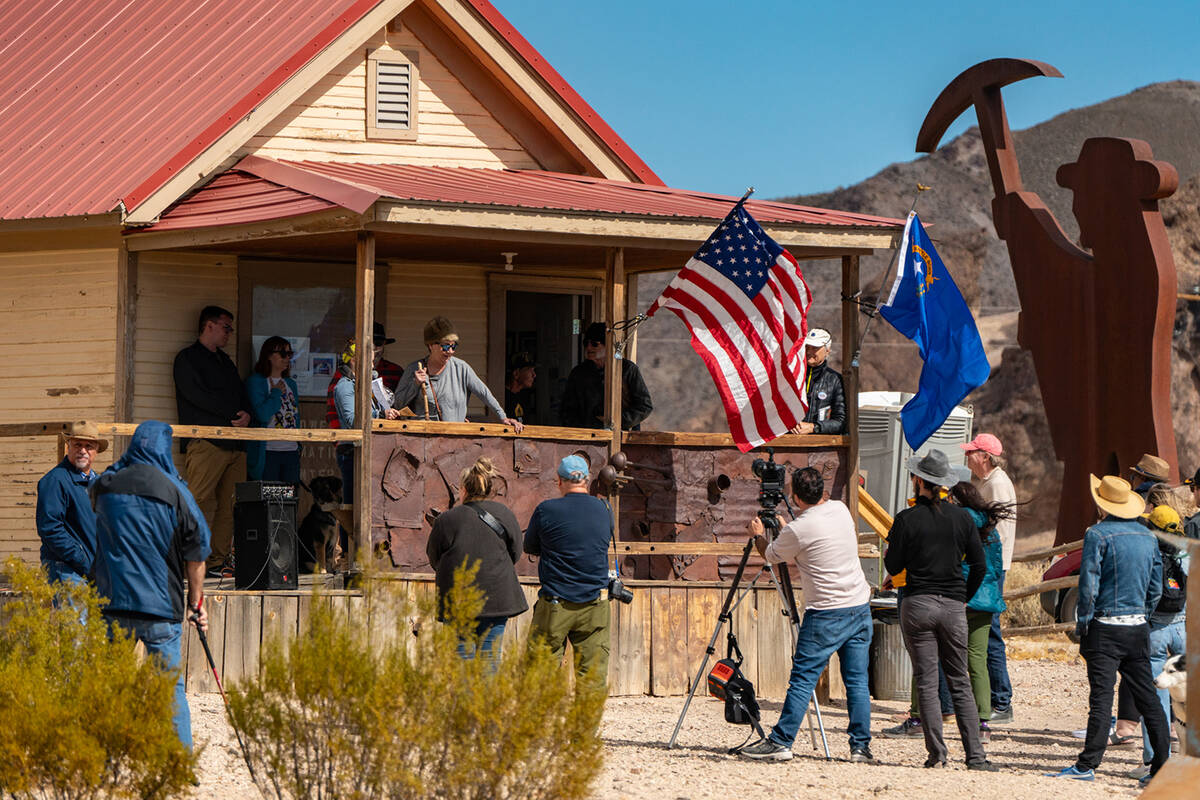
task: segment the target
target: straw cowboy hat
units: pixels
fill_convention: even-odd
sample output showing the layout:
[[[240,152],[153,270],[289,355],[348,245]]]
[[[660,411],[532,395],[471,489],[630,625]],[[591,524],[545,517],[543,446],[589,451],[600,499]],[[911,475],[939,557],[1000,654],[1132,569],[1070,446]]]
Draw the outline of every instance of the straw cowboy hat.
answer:
[[[1090,479],[1091,492],[1095,503],[1102,511],[1122,519],[1135,519],[1144,512],[1146,504],[1144,498],[1133,491],[1129,483],[1123,479],[1115,476],[1106,476],[1101,479],[1091,474]]]
[[[84,420],[80,420],[68,424],[64,433],[65,439],[77,439],[95,442],[97,446],[97,453],[104,453],[108,447],[108,440],[101,437],[98,424]]]
[[[951,466],[945,453],[938,449],[932,449],[924,457],[912,456],[906,463],[906,467],[909,472],[933,484],[940,486],[952,486],[962,479],[962,471]]]
[[[1149,454],[1144,454],[1132,470],[1152,481],[1159,482],[1164,482],[1168,479],[1170,467],[1167,461],[1159,457]]]

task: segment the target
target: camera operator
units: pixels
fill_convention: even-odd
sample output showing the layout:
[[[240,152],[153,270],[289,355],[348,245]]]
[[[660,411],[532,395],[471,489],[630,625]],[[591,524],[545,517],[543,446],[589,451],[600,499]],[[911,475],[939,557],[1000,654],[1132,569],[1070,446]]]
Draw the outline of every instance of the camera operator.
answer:
[[[770,564],[794,560],[806,605],[797,641],[786,699],[775,727],[766,739],[738,750],[741,755],[751,759],[785,761],[792,758],[791,746],[802,722],[816,684],[833,653],[837,652],[847,693],[849,743],[852,762],[874,762],[870,749],[870,700],[868,686],[868,666],[872,627],[869,603],[871,593],[858,558],[857,533],[850,512],[843,502],[824,498],[824,481],[816,469],[809,467],[793,472],[791,490],[798,514],[770,544],[766,541],[762,519],[755,517],[748,526],[759,552]]]
[[[533,612],[529,639],[531,643],[543,638],[555,656],[561,658],[568,640],[572,643],[577,680],[589,673],[601,683],[606,683],[610,648],[608,548],[612,532],[612,515],[606,503],[588,493],[589,466],[581,456],[572,454],[563,458],[557,469],[557,486],[563,496],[540,503],[534,511],[525,534],[524,552],[539,557],[538,570],[541,587]],[[615,585],[613,596],[626,591]]]

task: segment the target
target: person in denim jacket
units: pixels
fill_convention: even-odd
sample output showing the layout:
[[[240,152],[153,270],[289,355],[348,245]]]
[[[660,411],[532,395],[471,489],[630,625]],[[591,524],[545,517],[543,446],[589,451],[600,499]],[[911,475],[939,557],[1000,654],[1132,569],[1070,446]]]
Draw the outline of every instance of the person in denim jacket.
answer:
[[[1169,754],[1169,733],[1167,721],[1156,694],[1149,662],[1149,614],[1157,607],[1162,589],[1162,567],[1157,539],[1138,519],[1146,506],[1142,497],[1135,493],[1127,481],[1110,475],[1101,479],[1091,475],[1091,492],[1103,519],[1085,532],[1080,571],[1076,630],[1080,638],[1080,653],[1086,660],[1090,688],[1088,725],[1084,748],[1074,764],[1051,776],[1092,781],[1107,746],[1116,674],[1129,686],[1137,709],[1146,724],[1154,754],[1146,782],[1159,770]]]

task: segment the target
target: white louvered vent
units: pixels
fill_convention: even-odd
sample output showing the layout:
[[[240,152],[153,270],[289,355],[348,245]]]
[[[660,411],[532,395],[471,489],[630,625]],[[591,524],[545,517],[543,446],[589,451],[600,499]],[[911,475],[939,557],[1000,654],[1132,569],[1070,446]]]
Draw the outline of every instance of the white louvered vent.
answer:
[[[404,130],[411,130],[412,65],[407,63],[379,61],[377,68],[375,127],[382,128]]]

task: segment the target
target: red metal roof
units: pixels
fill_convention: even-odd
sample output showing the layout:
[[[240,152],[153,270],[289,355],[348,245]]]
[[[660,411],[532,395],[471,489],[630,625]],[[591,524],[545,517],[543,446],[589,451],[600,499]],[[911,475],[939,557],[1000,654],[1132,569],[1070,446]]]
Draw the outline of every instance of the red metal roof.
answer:
[[[159,0],[58,0],[54,2],[0,2],[0,154],[0,220],[107,213],[122,201],[131,210],[233,126],[299,68],[377,4],[380,0],[210,0],[184,3]],[[641,180],[662,182],[486,0],[465,0]]]
[[[234,169],[243,171],[235,184],[219,184],[216,180],[167,211],[151,230],[221,225],[278,218],[320,209],[306,207],[304,211],[288,211],[301,206],[294,195],[276,206],[281,183],[300,193],[321,192],[312,198],[326,205],[350,205],[339,197],[353,198],[358,210],[368,197],[456,205],[490,206],[605,214],[661,217],[723,219],[737,198],[714,194],[552,172],[347,163],[290,162],[251,157]],[[837,226],[901,227],[900,220],[764,201],[750,200],[746,206],[759,222]],[[263,177],[250,181],[249,171]],[[237,202],[245,202],[248,208],[240,209]]]
[[[237,170],[232,170],[217,177],[200,190],[174,205],[152,229],[157,231],[199,228],[250,223],[281,219],[334,208],[336,204],[307,193],[273,183],[257,176]]]
[[[158,0],[60,0],[54,3],[10,2],[0,5],[0,153],[0,218],[48,217],[109,212],[123,199],[130,209],[234,124],[305,62],[376,4],[379,0],[215,0],[183,3]]]

